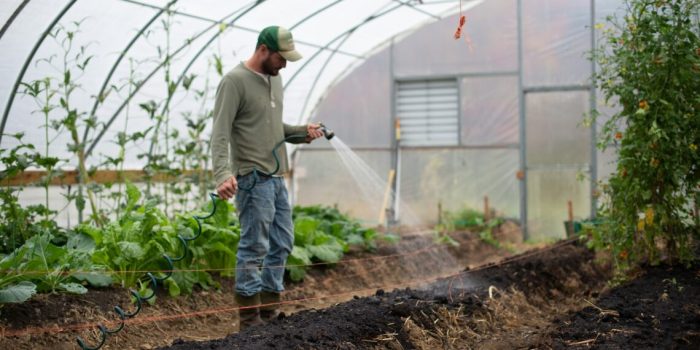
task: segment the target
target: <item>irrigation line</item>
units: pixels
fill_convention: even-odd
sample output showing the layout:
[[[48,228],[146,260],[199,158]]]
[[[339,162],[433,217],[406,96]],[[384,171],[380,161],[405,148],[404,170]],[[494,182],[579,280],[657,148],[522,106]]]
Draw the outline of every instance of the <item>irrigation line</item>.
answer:
[[[258,306],[253,306],[243,307],[239,306],[222,308],[214,308],[191,312],[181,313],[169,315],[159,315],[125,320],[124,323],[130,325],[135,325],[158,322],[159,321],[169,321],[230,312],[258,307],[290,305],[298,304],[302,302],[316,301],[331,298],[343,296],[351,294],[359,294],[376,291],[378,289],[385,289],[405,287],[405,286],[426,283],[443,278],[448,278],[452,275],[446,275],[444,276],[432,276],[427,278],[411,280],[403,282],[372,287],[343,292],[312,297],[308,297],[272,303],[262,304]],[[47,334],[55,334],[67,332],[83,331],[95,328],[93,323],[82,323],[63,327],[30,327],[26,328],[21,331],[5,331],[0,334],[5,337],[18,337],[30,335]],[[108,321],[103,324],[109,326],[118,326],[122,321]]]
[[[375,291],[379,289],[395,289],[417,284],[432,283],[449,278],[451,279],[479,271],[500,266],[550,251],[559,247],[571,244],[578,240],[574,238],[558,242],[550,246],[512,257],[504,259],[496,263],[488,263],[471,269],[448,275],[411,280],[402,282],[338,293],[283,301],[275,303],[262,304],[258,307],[292,305],[310,301],[314,301],[353,294],[360,294]],[[236,306],[234,307],[205,309],[205,310],[168,315],[152,316],[125,320],[124,323],[134,325],[191,318],[223,313],[233,312],[238,310],[252,308]],[[19,330],[6,330],[0,331],[0,336],[7,337],[20,337],[30,335],[47,334],[55,334],[67,332],[83,331],[94,328],[93,323],[82,323],[61,327],[57,326],[51,327],[29,327]],[[104,324],[111,326],[117,325],[121,322],[108,321]],[[449,290],[450,296],[452,302],[451,290]]]
[[[355,262],[378,260],[383,260],[393,258],[397,258],[420,254],[421,253],[439,248],[446,247],[442,244],[432,244],[432,245],[409,252],[362,258],[352,258],[340,260],[336,262],[322,262],[307,264],[288,264],[282,265],[264,266],[264,268],[301,267],[312,267],[328,265],[340,265]],[[200,269],[174,269],[152,270],[134,270],[128,272],[135,273],[170,273],[175,271],[180,272],[213,272],[240,271],[261,268],[259,267],[237,267],[235,268],[222,268]],[[79,273],[87,274],[94,273],[103,273],[107,271],[64,270],[59,275],[67,275]],[[46,271],[33,270],[35,271],[25,271],[17,276],[41,275],[49,273]],[[512,229],[501,232],[507,234],[521,231],[518,229]],[[9,269],[0,270],[0,273],[8,273],[14,271]],[[420,234],[428,232],[436,232],[429,230],[417,232]]]
[[[97,325],[100,335],[100,340],[99,344],[93,347],[87,345],[81,337],[77,337],[77,342],[82,350],[98,350],[104,345],[109,335],[117,334],[123,330],[127,322],[139,314],[142,309],[143,302],[146,302],[155,297],[158,284],[158,282],[163,282],[172,276],[173,270],[161,277],[156,277],[153,272],[147,272],[145,277],[148,277],[150,284],[150,290],[151,294],[147,296],[142,296],[138,291],[131,289],[130,293],[136,301],[136,309],[131,312],[124,311],[120,306],[115,306],[114,310],[119,317],[120,321],[112,323],[115,328],[108,328],[101,323]],[[182,247],[182,252],[180,256],[176,257],[172,257],[166,254],[162,255],[172,270],[174,269],[173,263],[184,259],[188,254],[188,242],[194,241],[201,235],[202,231],[201,221],[211,217],[215,214],[217,208],[216,201],[218,194],[211,193],[210,196],[213,206],[212,211],[208,214],[204,216],[194,215],[193,218],[197,223],[198,229],[197,233],[191,237],[185,237],[178,234],[177,236]]]

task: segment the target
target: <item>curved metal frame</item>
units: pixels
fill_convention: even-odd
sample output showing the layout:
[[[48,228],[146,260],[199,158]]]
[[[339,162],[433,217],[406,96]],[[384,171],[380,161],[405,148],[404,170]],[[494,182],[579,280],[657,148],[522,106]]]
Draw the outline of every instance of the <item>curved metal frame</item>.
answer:
[[[8,19],[7,21],[0,30],[0,40],[4,35],[5,33],[24,8],[29,2],[31,0],[23,0],[23,2],[22,2]]]
[[[11,91],[0,125],[0,145],[1,145],[6,123],[18,89],[27,70],[36,53],[46,37],[50,34],[54,27],[69,10],[74,5],[77,0],[71,0],[52,21],[36,43],[26,60],[19,74]]]
[[[341,42],[333,49],[331,54],[326,60],[316,76],[310,88],[310,92],[314,90],[320,78],[330,61],[348,39],[353,32],[365,24],[375,19],[391,12],[403,6],[408,6],[434,18],[439,18],[432,14],[418,9],[412,4],[398,0],[391,1],[399,3],[392,8],[366,18],[362,22],[339,35],[317,50],[294,74],[285,84],[285,89],[307,67],[310,62],[322,52],[329,49],[335,42],[342,38]],[[171,0],[168,4],[152,17],[129,42],[115,62],[106,77],[98,93],[90,114],[94,116],[101,103],[101,99],[115,71],[133,45],[154,22],[178,0]],[[31,61],[46,37],[65,14],[77,0],[71,0],[47,28],[27,59],[11,93],[0,127],[0,143],[2,140],[2,134],[18,88]],[[164,66],[164,60],[135,87],[134,91],[123,102],[104,126],[86,151],[86,157],[90,155],[96,146],[126,105],[156,72]],[[258,0],[242,7],[218,21],[193,37],[166,58],[170,59],[178,54],[186,47],[217,25],[244,9],[245,11],[229,22],[229,26],[266,0]],[[201,55],[222,32],[217,32],[197,53],[190,61],[177,80],[177,84],[180,84],[191,67]],[[293,29],[342,1],[337,0],[315,11],[302,19],[289,29]],[[311,93],[309,93],[302,108],[302,112],[307,109]],[[25,0],[15,12],[16,15],[29,0]],[[89,128],[85,128],[84,140],[88,140]],[[170,102],[173,96],[169,96],[165,108]]]
[[[103,84],[95,98],[95,102],[89,115],[94,116],[99,105],[103,101],[102,97],[114,73],[124,57],[125,57],[127,53],[135,43],[143,34],[155,21],[159,17],[167,10],[179,0],[171,0],[166,6],[158,11],[136,34],[122,51],[110,70],[105,79]],[[86,141],[87,139],[90,127],[86,127],[84,133],[83,140]]]
[[[164,66],[166,60],[170,59],[179,53],[197,39],[217,25],[214,23],[193,37],[187,40],[185,44],[184,44],[171,54],[147,75],[135,88],[127,98],[114,113],[104,127],[90,145],[86,152],[85,156],[88,157],[92,152],[97,144],[123,109],[126,106],[145,83],[153,77],[157,71]],[[225,19],[234,15],[241,10],[250,5],[246,5],[230,14],[223,17],[219,23],[223,22]],[[266,0],[256,0],[250,8],[251,9],[256,7]],[[239,16],[234,21],[241,17]],[[246,10],[246,13],[250,10]]]
[[[182,72],[179,77],[176,85],[180,84],[193,64],[199,57],[209,46],[218,36],[222,32],[218,32],[216,36],[210,39],[197,53],[191,60]],[[339,3],[344,0],[338,0],[316,11],[310,15],[304,18],[289,28],[290,31],[297,27],[309,19],[315,16],[333,6]],[[172,98],[171,95],[166,102],[167,106]],[[161,113],[163,113],[165,109],[163,109]],[[320,49],[323,50],[325,47]],[[245,14],[244,12],[241,16]]]
[[[191,67],[197,60],[206,49],[221,35],[222,31],[219,31],[206,42],[188,63],[179,76],[178,80],[176,82],[175,86],[179,86],[184,78]],[[167,98],[161,110],[161,116],[168,110],[171,101],[175,93],[171,93]],[[262,1],[252,6],[229,22],[232,24],[239,19],[259,5]],[[154,132],[155,134],[160,129],[161,121],[159,120],[156,125]],[[149,156],[152,155],[155,144],[151,143],[149,150]]]
[[[398,5],[378,13],[371,15],[358,24],[337,36],[320,49],[315,52],[292,76],[285,84],[285,90],[304,68],[323,51],[327,49],[336,41],[342,38],[343,39],[331,53],[317,74],[308,92],[303,106],[301,110],[299,122],[304,114],[310,100],[311,95],[320,77],[332,58],[338,51],[343,44],[349,39],[353,32],[368,23],[376,19],[392,12],[403,6],[407,6],[411,7],[413,6],[403,1],[392,0],[392,2],[398,2]]]
[[[179,86],[184,78],[191,67],[199,58],[204,51],[210,46],[213,41],[217,39],[221,32],[218,32],[215,36],[211,38],[208,42],[203,45],[200,49],[188,63],[181,73],[175,85]],[[290,27],[290,31],[295,28],[317,15],[339,3],[344,0],[337,0],[312,13]],[[171,94],[167,99],[164,105],[161,110],[161,114],[165,113],[174,95],[175,94]],[[149,155],[151,155],[153,151],[154,144],[152,143],[149,149]],[[255,7],[251,7],[250,9],[240,15],[239,17],[245,15],[248,11],[253,9]],[[160,127],[160,121],[156,127],[156,130]],[[239,18],[235,18],[231,23],[232,23]]]

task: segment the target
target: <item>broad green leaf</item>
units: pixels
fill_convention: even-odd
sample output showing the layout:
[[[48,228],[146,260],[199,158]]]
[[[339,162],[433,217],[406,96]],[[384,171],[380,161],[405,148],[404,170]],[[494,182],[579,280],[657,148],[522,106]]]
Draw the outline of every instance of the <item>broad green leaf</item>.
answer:
[[[324,262],[334,263],[339,261],[343,255],[343,251],[342,246],[334,242],[336,244],[327,244],[315,246],[306,246],[307,250],[315,257]]]
[[[117,245],[119,247],[121,254],[125,259],[130,260],[141,260],[144,256],[144,250],[138,243],[132,242],[118,242]]]
[[[230,204],[226,201],[216,198],[216,207],[217,209],[212,218],[216,226],[220,228],[225,228],[229,226],[230,217],[231,215],[231,209]]]
[[[95,245],[100,245],[103,243],[104,231],[92,226],[86,225],[79,225],[76,229],[76,231],[89,236],[93,239]],[[110,228],[106,228],[105,230],[109,229]]]
[[[295,234],[295,241],[301,245],[305,245],[309,243],[314,239],[314,235],[321,221],[310,217],[302,217],[295,220],[294,224]]]
[[[168,290],[170,296],[175,297],[180,295],[181,291],[179,286],[177,282],[172,278],[169,278],[164,281],[164,284]]]
[[[68,293],[75,294],[83,294],[87,293],[87,289],[83,286],[80,284],[72,282],[68,283],[59,283],[59,287],[63,290]]]
[[[93,238],[85,234],[80,233],[76,233],[69,238],[66,244],[66,247],[73,250],[83,252],[92,252],[95,248],[95,242]]]
[[[295,282],[299,282],[300,281],[305,277],[306,273],[305,269],[300,267],[289,267],[287,270],[289,271],[290,275],[289,275],[291,280]]]
[[[206,246],[208,252],[221,252],[231,256],[235,256],[236,252],[222,242],[214,242],[216,243],[204,245]]]
[[[288,263],[294,265],[308,265],[312,263],[311,258],[311,254],[308,250],[303,247],[298,246],[294,245],[293,249],[288,258]]]
[[[16,284],[0,289],[0,304],[9,303],[21,303],[31,298],[36,292],[36,286],[34,283],[27,281],[23,281]]]
[[[127,198],[127,202],[125,210],[127,213],[132,210],[136,205],[141,196],[141,192],[139,191],[137,187],[130,182],[127,181],[126,185],[127,189],[126,188]]]
[[[364,237],[358,234],[355,233],[348,235],[346,238],[347,243],[351,245],[359,245],[364,244]]]
[[[80,281],[84,281],[88,282],[91,286],[96,287],[105,287],[109,286],[114,282],[111,276],[105,273],[96,271],[94,272],[81,272],[72,274],[72,278],[73,277]]]

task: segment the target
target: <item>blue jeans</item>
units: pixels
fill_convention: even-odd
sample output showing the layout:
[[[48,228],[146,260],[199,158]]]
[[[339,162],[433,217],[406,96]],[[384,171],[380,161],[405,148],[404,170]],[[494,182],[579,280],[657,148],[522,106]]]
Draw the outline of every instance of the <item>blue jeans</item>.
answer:
[[[257,181],[251,172],[250,174],[238,177],[239,190],[235,199],[241,227],[241,233],[237,253],[236,292],[245,296],[251,296],[260,292],[261,290],[278,293],[284,290],[283,282],[284,268],[287,258],[293,247],[294,235],[291,209],[288,200],[288,196],[283,177],[274,177],[258,176]],[[253,189],[245,190],[241,188],[249,188],[254,185]]]

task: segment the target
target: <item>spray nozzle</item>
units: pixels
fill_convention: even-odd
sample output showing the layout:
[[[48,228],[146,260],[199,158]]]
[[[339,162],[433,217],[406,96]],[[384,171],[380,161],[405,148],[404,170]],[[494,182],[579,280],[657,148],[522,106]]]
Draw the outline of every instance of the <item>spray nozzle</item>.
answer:
[[[327,128],[323,123],[319,123],[320,127],[320,129],[324,134],[324,135],[327,140],[331,140],[335,135],[333,130]]]

